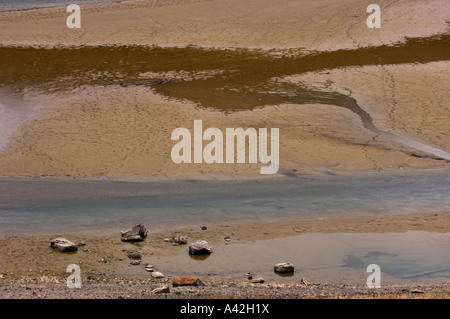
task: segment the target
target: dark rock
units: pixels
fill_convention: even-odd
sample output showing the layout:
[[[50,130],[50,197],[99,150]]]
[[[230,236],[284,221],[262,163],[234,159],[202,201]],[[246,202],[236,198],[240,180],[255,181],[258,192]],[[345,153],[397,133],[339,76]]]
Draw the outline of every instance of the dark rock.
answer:
[[[424,292],[424,291],[417,289],[413,290],[412,289],[411,293],[416,294],[423,294]]]
[[[205,226],[201,226],[201,230],[207,230],[207,227]]]
[[[189,245],[189,253],[193,255],[201,255],[208,254],[212,253],[212,249],[210,245],[206,241],[202,240],[197,240],[197,241]]]
[[[128,242],[136,242],[141,241],[145,238],[147,237],[147,231],[144,225],[140,224],[133,226],[132,228],[121,233],[121,241]]]
[[[140,259],[142,258],[142,254],[138,252],[132,252],[128,254],[128,258],[133,259]]]
[[[174,236],[170,241],[175,244],[180,245],[187,244],[187,239],[183,236]]]
[[[174,278],[172,283],[173,287],[184,286],[202,286],[204,285],[202,281],[198,278],[196,277],[182,276],[180,277],[176,277]]]
[[[65,238],[57,238],[53,240],[52,240],[50,244],[50,246],[54,249],[58,250],[62,252],[68,252],[77,251],[78,249],[78,247],[72,242]]]
[[[254,279],[250,282],[255,283],[264,283],[264,279],[261,277],[259,277]]]
[[[291,263],[277,263],[274,267],[274,271],[280,273],[293,273],[294,271],[294,265]]]

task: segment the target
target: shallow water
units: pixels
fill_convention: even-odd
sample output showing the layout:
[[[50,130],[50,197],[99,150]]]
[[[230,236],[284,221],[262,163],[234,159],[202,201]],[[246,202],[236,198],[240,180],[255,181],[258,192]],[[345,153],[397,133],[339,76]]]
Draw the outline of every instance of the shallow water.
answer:
[[[367,278],[371,273],[367,273],[367,266],[375,264],[381,267],[381,285],[418,282],[444,282],[450,279],[450,238],[449,234],[410,231],[405,233],[377,234],[358,233],[352,234],[326,234],[308,233],[303,235],[255,242],[241,242],[237,240],[213,247],[214,251],[210,256],[202,260],[189,257],[187,249],[174,256],[154,259],[150,262],[159,269],[164,269],[166,274],[189,274],[199,276],[200,278],[215,277],[245,280],[247,272],[251,272],[254,278],[261,276],[268,282],[300,282],[303,277],[311,283],[329,283],[366,285]],[[273,272],[273,266],[280,262],[292,262],[296,268],[292,276],[281,276]]]
[[[8,144],[12,135],[19,127],[23,123],[33,116],[38,108],[38,105],[34,104],[24,101],[22,97],[16,96],[7,90],[0,89],[0,151],[2,151]]]
[[[329,176],[325,178],[285,178],[260,181],[175,181],[140,183],[105,181],[53,181],[31,180],[0,180],[0,235],[34,233],[49,233],[101,229],[119,229],[134,223],[142,223],[156,227],[187,226],[223,221],[238,221],[244,219],[275,219],[279,217],[305,216],[317,218],[322,216],[353,213],[384,214],[446,210],[450,205],[450,173],[436,172],[423,174],[413,173],[401,175]]]
[[[277,82],[276,78],[313,71],[354,66],[400,64],[405,63],[421,63],[450,60],[450,34],[443,34],[425,38],[413,38],[396,45],[324,52],[303,52],[299,48],[280,56],[263,51],[242,49],[207,49],[195,47],[175,48],[168,48],[137,46],[96,46],[44,48],[0,47],[0,87],[11,87],[18,91],[34,89],[46,92],[72,90],[87,85],[120,85],[126,95],[126,88],[137,85],[150,87],[157,93],[170,98],[192,101],[201,107],[217,109],[227,112],[285,103],[298,104],[325,104],[348,109],[359,116],[365,128],[376,134],[439,158],[450,160],[450,154],[444,150],[388,132],[382,131],[375,127],[369,113],[351,97],[337,92],[326,92],[309,89],[304,86]]]
[[[7,10],[17,10],[37,8],[56,6],[62,6],[60,5],[66,6],[73,3],[81,4],[85,3],[108,2],[114,2],[116,1],[100,0],[79,0],[75,1],[61,0],[0,0],[0,11]]]

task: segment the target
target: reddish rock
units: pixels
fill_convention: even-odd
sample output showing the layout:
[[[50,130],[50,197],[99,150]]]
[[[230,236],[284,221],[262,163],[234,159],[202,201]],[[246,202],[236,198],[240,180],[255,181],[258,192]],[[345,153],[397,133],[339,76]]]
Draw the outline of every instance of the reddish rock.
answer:
[[[200,286],[204,285],[202,281],[198,278],[196,277],[183,276],[179,277],[175,277],[173,280],[173,284],[172,282],[173,287],[182,286]]]

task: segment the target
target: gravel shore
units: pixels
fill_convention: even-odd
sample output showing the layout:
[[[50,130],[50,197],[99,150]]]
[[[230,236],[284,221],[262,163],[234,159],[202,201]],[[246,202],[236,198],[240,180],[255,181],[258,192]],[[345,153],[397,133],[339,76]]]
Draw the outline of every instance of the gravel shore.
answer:
[[[80,289],[69,289],[63,281],[56,283],[43,283],[36,280],[3,282],[0,283],[0,298],[5,299],[9,298],[20,299],[174,299],[178,298],[185,299],[276,299],[318,299],[355,298],[410,299],[414,298],[425,299],[450,299],[450,283],[390,285],[375,289],[371,289],[364,286],[338,285],[324,283],[304,284],[281,284],[276,282],[259,284],[241,281],[205,281],[205,286],[195,287],[172,287],[169,283],[170,293],[152,294],[153,289],[168,284],[161,280],[150,279],[143,281],[131,280],[116,278],[93,278],[84,282]]]

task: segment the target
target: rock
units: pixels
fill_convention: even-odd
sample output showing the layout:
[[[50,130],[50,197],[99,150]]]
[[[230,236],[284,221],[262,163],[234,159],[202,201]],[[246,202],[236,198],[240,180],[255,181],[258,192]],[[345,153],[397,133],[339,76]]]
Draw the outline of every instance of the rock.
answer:
[[[155,294],[164,293],[170,293],[170,287],[167,285],[163,285],[165,286],[158,287],[152,290],[151,293]]]
[[[156,279],[163,278],[164,276],[161,272],[155,271],[153,271],[151,275],[152,277]]]
[[[250,282],[255,283],[264,283],[264,279],[261,277],[259,277],[254,279]]]
[[[173,238],[172,236],[171,242],[174,243],[178,245],[187,244],[187,239],[183,236],[174,236]]]
[[[50,246],[54,249],[58,250],[62,252],[66,252],[77,251],[78,249],[78,247],[72,242],[65,238],[57,238],[53,240],[52,240],[50,244]]]
[[[77,243],[78,244],[76,245],[81,247],[82,246],[86,246],[86,243],[83,241],[81,241]]]
[[[138,252],[132,252],[128,254],[128,258],[133,259],[140,259],[142,258],[142,254]]]
[[[145,238],[147,237],[147,231],[144,225],[140,224],[138,224],[127,230],[121,233],[121,241],[128,242],[136,242],[141,241]]]
[[[206,241],[202,240],[197,240],[196,242],[189,245],[189,253],[193,255],[199,255],[208,254],[212,253],[212,249],[210,245]]]
[[[225,239],[224,240],[228,242],[231,241],[231,237],[227,236],[223,238]]]
[[[291,263],[277,263],[274,267],[274,271],[280,273],[293,273],[294,271],[294,265]]]
[[[201,230],[207,230],[207,227],[205,226],[201,226]]]
[[[141,260],[131,260],[130,263],[132,265],[139,265],[141,262]]]
[[[301,281],[302,284],[306,285],[310,285],[310,284],[306,279],[302,278]]]
[[[252,273],[248,272],[247,274],[246,272],[246,274],[247,277],[250,281],[253,277]]]
[[[202,281],[198,278],[196,277],[182,276],[180,277],[176,277],[174,278],[172,283],[173,287],[184,286],[202,286],[204,285]]]

